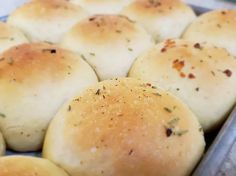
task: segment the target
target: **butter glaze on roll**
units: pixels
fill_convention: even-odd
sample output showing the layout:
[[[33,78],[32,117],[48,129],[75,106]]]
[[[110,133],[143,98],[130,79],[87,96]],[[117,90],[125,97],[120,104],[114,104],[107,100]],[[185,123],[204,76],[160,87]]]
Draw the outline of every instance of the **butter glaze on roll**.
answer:
[[[76,92],[83,90],[97,82],[97,78],[95,73],[89,65],[82,60],[80,56],[69,51],[64,50],[52,45],[41,43],[43,44],[25,44],[14,47],[6,51],[0,55],[0,106],[1,115],[5,117],[0,119],[0,128],[9,148],[18,151],[31,151],[40,150],[48,124],[62,104],[68,99],[72,97]]]
[[[72,176],[84,175],[89,176],[158,176],[188,176],[193,169],[203,153],[205,144],[202,131],[199,123],[195,115],[189,110],[187,106],[170,94],[150,84],[135,79],[123,78],[123,79],[103,81],[97,85],[90,88],[77,96],[60,110],[51,123],[48,131],[46,135],[43,151],[43,156],[61,166]]]
[[[225,119],[236,102],[236,59],[228,53],[225,49],[202,43],[195,43],[182,40],[167,40],[140,56],[136,61],[132,67],[128,76],[143,79],[161,87],[166,90],[170,91],[184,101],[192,110],[195,113],[204,129],[207,132],[219,126]]]
[[[0,52],[4,52],[3,51],[10,48],[11,47],[19,44],[28,43],[28,39],[26,37],[20,30],[5,23],[1,22],[0,23]]]
[[[87,16],[87,12],[79,6],[68,2],[63,0],[37,0],[27,3],[15,10],[9,17],[7,22],[13,26],[17,27],[23,31],[29,39],[33,42],[43,42],[58,43],[61,39],[65,32],[66,32],[75,24],[79,21]]]
[[[22,156],[8,156],[4,157],[0,157],[0,176],[68,176],[68,174],[62,169],[56,166],[56,165],[45,159],[39,158],[30,157]]]
[[[128,16],[131,19],[143,25],[144,28],[152,35],[156,42],[159,42],[169,38],[179,38],[188,26],[196,17],[196,16],[192,9],[180,0],[136,0],[130,4],[122,10],[121,14]]]
[[[153,46],[153,42],[151,38],[144,29],[131,20],[124,16],[116,15],[96,15],[88,18],[82,21],[77,24],[67,33],[62,41],[61,46],[67,49],[71,50],[80,54],[94,69],[97,73],[100,80],[103,80],[118,77],[125,77],[127,74],[135,58],[148,49]]]
[[[217,11],[212,11],[204,14],[199,17],[190,25],[186,31],[183,36],[184,39],[190,40],[194,42],[207,42],[217,46],[220,47],[227,49],[230,53],[236,56],[236,10],[215,10]]]

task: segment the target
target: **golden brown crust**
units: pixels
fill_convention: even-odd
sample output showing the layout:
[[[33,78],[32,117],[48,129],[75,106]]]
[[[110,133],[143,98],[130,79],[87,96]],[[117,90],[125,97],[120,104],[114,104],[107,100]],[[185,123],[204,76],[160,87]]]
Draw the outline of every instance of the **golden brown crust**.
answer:
[[[128,18],[124,16],[110,15],[96,15],[82,21],[73,27],[71,31],[71,35],[74,35],[74,37],[79,37],[81,41],[88,42],[94,42],[97,44],[102,43],[106,43],[118,40],[122,37],[123,38],[133,38],[133,37],[136,33],[136,27],[133,21],[129,20]]]
[[[204,140],[197,119],[185,105],[171,95],[149,84],[133,79],[123,79],[104,81],[89,89],[75,98],[60,111],[52,122],[48,131],[44,147],[43,156],[61,165],[73,176],[80,175],[103,175],[126,176],[135,175],[140,176],[147,175],[151,176],[158,175],[167,175],[171,176],[186,175],[190,172],[200,157],[204,149]],[[186,153],[191,153],[191,156],[187,156]]]
[[[55,165],[46,159],[29,157],[21,156],[10,156],[6,157],[1,157],[0,160],[0,175],[3,176],[51,176],[68,176],[65,171]]]
[[[186,9],[190,9],[184,3],[179,0],[140,0],[136,0],[127,7],[132,11],[136,11],[134,12],[138,14],[136,15],[143,15],[149,18],[150,17],[165,16],[165,15],[173,13],[173,14],[180,11],[185,11]]]
[[[53,45],[42,43],[35,43],[31,44],[24,44],[11,48],[0,55],[0,113],[2,113],[5,118],[0,118],[0,128],[2,131],[7,144],[9,148],[18,151],[33,151],[38,150],[41,148],[45,132],[50,121],[57,110],[65,101],[78,92],[97,82],[97,78],[95,73],[89,65],[78,55],[69,51],[61,49]]]
[[[4,80],[19,82],[23,82],[29,79],[40,84],[37,78],[42,77],[47,73],[51,78],[53,80],[64,79],[67,74],[71,71],[73,66],[78,61],[75,59],[67,59],[68,57],[72,58],[76,56],[71,53],[64,50],[60,49],[56,46],[44,43],[35,43],[33,44],[23,44],[12,48],[1,54],[0,55],[0,70],[1,80],[6,79]],[[34,79],[31,78],[34,77]]]
[[[226,116],[235,103],[236,93],[235,95],[236,85],[236,60],[225,49],[214,47],[214,46],[202,43],[195,43],[182,40],[168,40],[162,43],[161,43],[138,58],[132,67],[129,76],[139,78],[148,81],[150,81],[166,90],[168,90],[183,100],[193,111],[197,116],[205,131],[209,131],[218,126],[223,122]]]
[[[154,1],[146,0],[136,0],[131,3],[123,9],[121,13],[127,16],[131,19],[141,24],[153,37],[157,42],[170,38],[179,38],[182,34],[187,26],[196,18],[196,16],[191,8],[179,0],[152,0]]]
[[[182,34],[187,26],[196,18],[196,16],[191,8],[179,0],[136,0],[131,3],[122,10],[121,13],[127,16],[131,19],[141,24],[153,37],[157,42],[170,38],[179,38]]]
[[[236,56],[236,46],[235,48],[236,36],[235,32],[236,30],[236,19],[235,21],[236,14],[236,10],[215,10],[217,11],[212,11],[204,14],[198,18],[190,25],[186,31],[183,36],[183,38],[194,41],[195,42],[206,42],[210,43],[219,47],[225,48],[231,53]]]

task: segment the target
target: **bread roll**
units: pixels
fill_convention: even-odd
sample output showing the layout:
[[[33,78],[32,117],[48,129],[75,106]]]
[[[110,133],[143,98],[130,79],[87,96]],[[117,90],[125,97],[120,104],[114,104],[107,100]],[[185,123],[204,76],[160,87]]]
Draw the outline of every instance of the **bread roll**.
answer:
[[[89,12],[92,14],[116,14],[120,12],[124,6],[128,5],[132,0],[68,0],[71,2],[80,5],[84,8]]]
[[[136,21],[143,25],[144,28],[152,35],[156,42],[162,41],[169,38],[179,38],[186,28],[196,17],[195,13],[193,11],[190,7],[186,5],[180,0],[160,0],[156,1],[152,0],[135,0],[135,1],[123,9],[121,13],[127,16],[131,19]]]
[[[0,160],[0,176],[68,176],[68,174],[62,169],[58,167],[49,161],[45,159],[39,158],[20,156],[10,156],[6,157],[1,157]]]
[[[24,43],[28,43],[28,39],[26,38],[22,32],[15,28],[11,26],[6,24],[7,23],[0,22],[0,52],[2,52],[7,49],[13,46]]]
[[[18,151],[34,151],[40,149],[42,144],[45,132],[49,122],[54,115],[63,103],[77,92],[84,89],[98,81],[95,73],[89,65],[82,60],[80,56],[68,51],[60,49],[52,45],[46,44],[24,44],[12,48],[0,55],[0,109],[1,114],[4,118],[0,118],[0,128],[2,131],[8,147],[11,149]]]
[[[226,48],[229,52],[235,56],[236,56],[236,24],[236,10],[219,10],[215,11],[212,11],[204,14],[198,18],[190,25],[186,31],[183,36],[184,39],[190,40],[196,42],[207,42],[211,44],[215,45],[219,47]]]
[[[79,6],[74,5],[66,1],[60,0],[37,0],[25,4],[10,15],[7,22],[12,25],[17,27],[23,31],[31,41],[36,42],[45,42],[58,43],[64,33],[68,31],[71,27],[79,21],[87,16],[87,13]]]
[[[224,49],[214,47],[210,45],[190,42],[182,40],[168,40],[159,44],[155,47],[138,58],[134,64],[129,74],[130,77],[134,77],[150,81],[166,90],[168,90],[183,100],[197,116],[205,131],[207,132],[218,126],[223,122],[236,101],[236,59],[232,56]]]
[[[142,82],[134,79],[123,78],[123,79],[104,81],[82,93],[62,108],[51,123],[48,132],[47,132],[43,150],[43,156],[63,167],[72,176],[84,175],[89,176],[101,175],[106,176],[180,176],[187,175],[191,172],[203,153],[205,144],[201,128],[194,114],[180,101],[168,93],[147,83]]]
[[[5,143],[2,135],[0,132],[0,156],[4,155],[5,151]],[[1,115],[0,113],[0,118],[5,118],[1,116]]]
[[[82,57],[94,68],[97,73],[100,80],[126,76],[133,62],[138,55],[145,51],[153,45],[151,38],[146,32],[146,31],[135,23],[124,16],[108,15],[95,15],[78,23],[67,33],[62,42],[61,46],[65,48],[82,54]]]

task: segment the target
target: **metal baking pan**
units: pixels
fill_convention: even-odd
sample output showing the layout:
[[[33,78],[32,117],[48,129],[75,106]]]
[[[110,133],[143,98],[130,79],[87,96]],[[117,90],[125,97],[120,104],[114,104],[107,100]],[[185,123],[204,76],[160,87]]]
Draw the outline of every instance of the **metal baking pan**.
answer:
[[[235,107],[231,113],[222,127],[216,131],[209,134],[206,134],[205,138],[206,138],[207,145],[206,152],[203,157],[199,164],[196,168],[192,175],[193,176],[236,176],[236,105]],[[213,10],[211,9],[195,6],[196,5],[191,5],[192,7],[195,11],[197,15],[200,15],[204,13]]]
[[[199,164],[193,172],[192,176],[236,176],[236,106],[233,111],[230,115],[221,129],[206,135],[206,141],[207,145],[206,152],[203,157]],[[41,156],[41,152],[19,153],[14,152],[10,151],[7,151],[6,155],[27,155],[39,157]],[[191,5],[195,11],[197,15],[200,15],[211,10],[211,9],[199,7],[197,6]],[[0,17],[0,21],[6,21],[7,16],[3,16],[5,17]]]
[[[1,18],[0,16],[0,21],[6,21],[8,16],[2,16]]]
[[[233,111],[219,132],[216,138],[209,149],[207,151],[199,165],[193,174],[193,176],[236,176],[236,106]]]

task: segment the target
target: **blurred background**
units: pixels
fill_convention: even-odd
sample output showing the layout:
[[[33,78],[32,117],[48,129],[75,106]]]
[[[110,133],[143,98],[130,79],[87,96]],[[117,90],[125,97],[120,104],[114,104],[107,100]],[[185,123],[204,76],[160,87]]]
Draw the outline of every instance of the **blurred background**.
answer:
[[[23,3],[24,3],[29,0],[0,0],[0,16],[4,16],[10,13],[11,12],[17,7]]]
[[[211,9],[218,9],[225,8],[236,9],[236,0],[182,0],[190,4],[192,4],[196,6],[203,7]]]
[[[214,9],[227,8],[236,9],[236,0],[182,0],[185,2],[191,4],[195,6],[208,8],[210,9]],[[21,5],[21,4],[26,2],[30,0],[0,0],[0,16],[4,16],[8,14],[14,10],[17,6]]]

